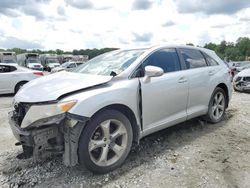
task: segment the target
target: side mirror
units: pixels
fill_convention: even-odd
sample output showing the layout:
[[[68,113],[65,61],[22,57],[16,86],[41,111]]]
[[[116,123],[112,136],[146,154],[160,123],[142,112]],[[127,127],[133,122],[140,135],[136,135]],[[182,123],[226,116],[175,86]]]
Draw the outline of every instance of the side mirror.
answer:
[[[143,80],[145,84],[146,83],[150,82],[150,78],[153,77],[158,77],[164,74],[164,72],[162,68],[155,66],[146,66],[145,69],[145,76]]]
[[[145,75],[149,77],[157,77],[163,75],[164,72],[162,68],[155,66],[146,66],[145,69]]]

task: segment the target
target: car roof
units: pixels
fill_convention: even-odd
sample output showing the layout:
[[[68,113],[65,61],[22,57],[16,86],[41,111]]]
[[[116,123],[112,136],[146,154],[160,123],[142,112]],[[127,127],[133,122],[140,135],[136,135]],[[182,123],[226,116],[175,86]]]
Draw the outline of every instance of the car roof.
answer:
[[[205,48],[201,47],[197,47],[188,45],[176,45],[166,44],[163,44],[159,45],[154,45],[141,47],[137,47],[123,48],[117,50],[122,50],[146,50],[153,49],[168,48],[183,48],[194,49],[203,51],[212,52],[213,52],[212,50]]]

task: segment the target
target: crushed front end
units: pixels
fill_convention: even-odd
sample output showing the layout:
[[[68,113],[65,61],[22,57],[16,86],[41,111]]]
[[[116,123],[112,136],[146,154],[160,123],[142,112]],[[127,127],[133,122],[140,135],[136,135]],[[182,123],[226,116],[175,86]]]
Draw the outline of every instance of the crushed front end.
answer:
[[[250,92],[250,76],[245,76],[247,77],[241,76],[243,77],[238,76],[234,81],[233,85],[235,89],[235,90],[245,92]]]
[[[18,155],[18,158],[22,159],[25,158],[33,157],[36,162],[40,160],[56,154],[63,154],[64,162],[67,166],[75,166],[78,162],[78,157],[77,153],[78,145],[78,140],[80,136],[82,130],[84,126],[88,120],[88,118],[83,117],[68,113],[68,110],[75,105],[76,101],[67,101],[65,102],[56,102],[40,103],[36,104],[32,103],[24,103],[20,102],[15,104],[13,111],[9,112],[9,121],[12,131],[14,135],[18,141],[15,145],[22,145],[23,149],[23,153]]]

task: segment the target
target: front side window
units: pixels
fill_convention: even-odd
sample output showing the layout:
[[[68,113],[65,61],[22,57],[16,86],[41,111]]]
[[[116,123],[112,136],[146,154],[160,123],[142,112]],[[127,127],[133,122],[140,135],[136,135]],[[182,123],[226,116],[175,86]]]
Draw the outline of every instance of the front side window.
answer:
[[[198,68],[202,67],[206,67],[207,65],[205,60],[204,57],[199,50],[189,49],[180,49],[181,53],[181,54],[183,57],[186,65],[188,69]]]
[[[146,66],[150,65],[159,67],[163,69],[164,73],[177,71],[181,69],[180,64],[179,58],[177,53],[175,49],[162,49],[158,51],[157,51],[152,54],[143,62],[142,67],[144,70],[145,66]]]

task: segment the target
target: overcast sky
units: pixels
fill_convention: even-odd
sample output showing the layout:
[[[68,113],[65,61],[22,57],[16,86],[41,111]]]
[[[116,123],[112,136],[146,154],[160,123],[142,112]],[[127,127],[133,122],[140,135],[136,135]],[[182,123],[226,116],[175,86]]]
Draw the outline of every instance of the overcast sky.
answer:
[[[11,48],[15,47],[31,49],[60,49],[67,50],[91,48],[116,47],[143,46],[166,43],[173,44],[182,44],[191,43],[202,46],[206,43],[210,42],[214,42],[218,43],[223,40],[235,42],[238,37],[250,37],[250,0],[153,0],[67,0],[0,0],[0,48]]]

